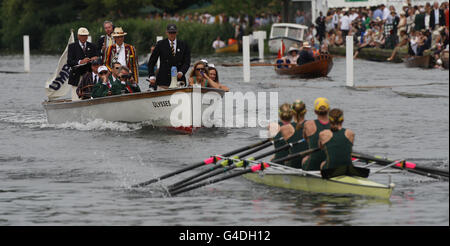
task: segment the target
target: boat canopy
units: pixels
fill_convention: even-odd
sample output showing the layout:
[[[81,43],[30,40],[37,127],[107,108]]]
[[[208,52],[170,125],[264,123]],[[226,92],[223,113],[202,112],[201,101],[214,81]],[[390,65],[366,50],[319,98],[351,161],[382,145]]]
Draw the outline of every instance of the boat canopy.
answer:
[[[285,38],[301,41],[303,41],[305,34],[305,33],[308,29],[308,27],[304,25],[288,23],[278,23],[272,25],[270,36],[270,39],[274,39]]]

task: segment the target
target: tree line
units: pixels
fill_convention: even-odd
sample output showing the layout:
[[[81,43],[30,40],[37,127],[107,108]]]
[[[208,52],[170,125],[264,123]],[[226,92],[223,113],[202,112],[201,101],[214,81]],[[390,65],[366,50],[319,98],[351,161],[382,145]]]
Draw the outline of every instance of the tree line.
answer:
[[[209,6],[201,10],[216,14],[223,13],[227,15],[255,14],[261,11],[267,11],[279,8],[278,0],[167,0],[163,1],[157,0],[67,0],[63,1],[55,0],[0,0],[0,11],[2,18],[0,18],[0,50],[12,52],[22,50],[22,35],[30,35],[31,43],[31,49],[43,52],[56,52],[66,45],[69,29],[76,29],[80,26],[87,26],[93,35],[101,34],[101,23],[107,19],[118,23],[129,24],[128,29],[138,29],[145,32],[144,27],[151,25],[143,21],[147,13],[142,10],[151,5],[155,9],[170,13],[185,11],[196,11],[189,8],[196,6]],[[207,28],[194,25],[199,30],[193,29],[194,32],[211,31]],[[224,33],[232,32],[229,26]],[[214,28],[210,28],[214,34],[218,33]],[[164,33],[155,33],[159,35]]]

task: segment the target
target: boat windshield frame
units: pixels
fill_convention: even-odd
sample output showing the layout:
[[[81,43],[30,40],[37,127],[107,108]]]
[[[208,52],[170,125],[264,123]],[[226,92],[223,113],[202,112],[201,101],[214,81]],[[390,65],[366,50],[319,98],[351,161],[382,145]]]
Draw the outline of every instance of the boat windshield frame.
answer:
[[[288,38],[301,41],[304,39],[305,33],[308,29],[308,27],[303,25],[287,23],[278,23],[280,24],[276,24],[272,25],[270,35],[270,39],[284,38]],[[290,35],[293,31],[297,33],[297,35]],[[285,32],[282,36],[278,34]],[[277,31],[281,29],[285,29],[282,31]],[[276,36],[273,34],[277,34],[277,35]]]

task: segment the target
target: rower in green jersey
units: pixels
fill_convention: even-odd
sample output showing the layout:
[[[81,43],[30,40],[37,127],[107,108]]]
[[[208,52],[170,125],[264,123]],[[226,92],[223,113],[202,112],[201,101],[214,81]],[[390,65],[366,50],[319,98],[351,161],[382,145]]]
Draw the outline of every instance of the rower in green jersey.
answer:
[[[291,123],[292,119],[293,119],[294,113],[292,109],[290,104],[286,103],[281,105],[279,109],[279,118],[280,120],[277,125],[273,124],[272,123],[268,130],[275,133],[274,129],[278,129],[274,139],[279,139],[283,136],[283,140],[275,141],[274,145],[275,149],[279,148],[287,144],[290,137],[294,134],[295,130]],[[272,159],[273,160],[279,159],[285,157],[289,155],[289,149],[277,152]],[[287,161],[278,164],[287,164]]]
[[[352,166],[352,159],[351,154],[355,136],[354,132],[348,129],[343,128],[342,126],[344,119],[343,111],[339,109],[332,109],[329,114],[330,130],[326,130],[322,131],[319,135],[319,146],[324,150],[326,155],[326,159],[321,165],[321,170],[330,169],[334,169],[343,166]]]
[[[317,119],[315,120],[306,121],[304,125],[303,135],[308,143],[309,149],[315,149],[319,147],[319,135],[323,130],[330,129],[328,114],[330,109],[328,99],[321,97],[315,100],[314,104],[315,114],[317,115]],[[305,170],[320,170],[320,165],[326,158],[325,152],[322,150],[313,153],[303,159],[302,164],[302,168]]]
[[[305,103],[300,100],[296,100],[292,105],[292,109],[294,112],[294,121],[291,123],[294,129],[294,133],[292,135],[287,141],[289,143],[294,143],[299,141],[303,139],[303,132],[305,120],[305,115],[307,112]],[[289,154],[294,154],[302,152],[308,150],[308,144],[305,140],[304,142],[295,145],[289,149]],[[287,165],[296,168],[302,168],[302,157],[296,157],[288,162]]]

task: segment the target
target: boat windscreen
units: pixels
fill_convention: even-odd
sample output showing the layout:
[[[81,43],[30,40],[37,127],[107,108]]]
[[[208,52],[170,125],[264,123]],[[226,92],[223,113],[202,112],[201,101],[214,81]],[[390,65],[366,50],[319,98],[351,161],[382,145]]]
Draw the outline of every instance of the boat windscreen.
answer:
[[[284,37],[286,35],[285,30],[286,32],[286,27],[273,27],[272,32],[272,37]]]
[[[289,28],[288,31],[288,37],[290,37],[298,40],[302,40],[303,38],[303,29],[293,28]]]

